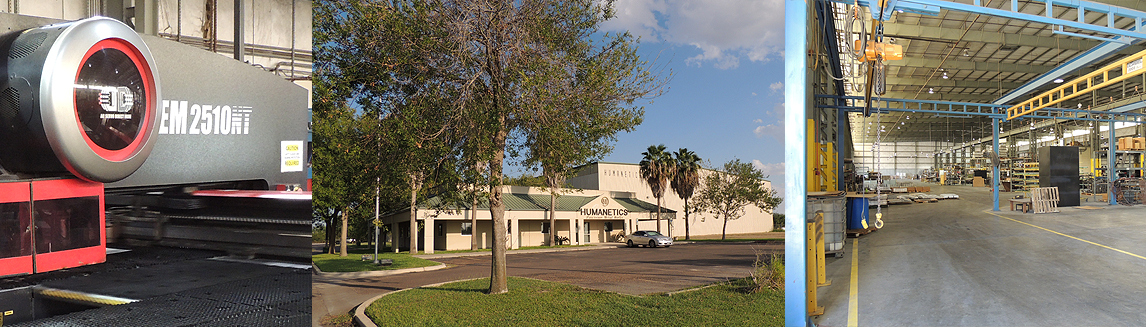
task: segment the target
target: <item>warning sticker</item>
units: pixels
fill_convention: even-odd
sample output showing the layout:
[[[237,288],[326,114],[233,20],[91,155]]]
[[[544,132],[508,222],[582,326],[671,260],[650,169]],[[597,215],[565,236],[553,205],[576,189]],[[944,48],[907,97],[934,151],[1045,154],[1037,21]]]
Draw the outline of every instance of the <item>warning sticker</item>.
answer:
[[[281,172],[298,172],[303,171],[303,153],[304,141],[281,141]]]
[[[1126,74],[1132,73],[1138,70],[1142,69],[1143,65],[1142,59],[1138,59],[1127,63],[1127,64]]]

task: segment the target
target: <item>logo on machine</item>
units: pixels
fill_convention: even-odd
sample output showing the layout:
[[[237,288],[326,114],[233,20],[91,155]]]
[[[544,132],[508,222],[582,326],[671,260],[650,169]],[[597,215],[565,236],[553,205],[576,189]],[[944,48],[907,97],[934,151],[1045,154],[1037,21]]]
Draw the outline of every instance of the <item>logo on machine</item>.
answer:
[[[202,104],[191,104],[187,101],[171,100],[163,100],[160,111],[158,134],[225,135],[249,135],[253,107],[247,106],[241,106]]]
[[[77,90],[93,90],[98,92],[98,102],[103,111],[98,117],[104,120],[127,120],[132,119],[132,113],[135,103],[135,94],[127,87],[122,86],[118,87],[92,85],[74,85]]]
[[[129,88],[121,86],[119,87],[99,87],[99,99],[100,105],[105,112],[100,114],[100,119],[117,119],[124,120],[133,118],[131,112],[134,105],[134,95]]]

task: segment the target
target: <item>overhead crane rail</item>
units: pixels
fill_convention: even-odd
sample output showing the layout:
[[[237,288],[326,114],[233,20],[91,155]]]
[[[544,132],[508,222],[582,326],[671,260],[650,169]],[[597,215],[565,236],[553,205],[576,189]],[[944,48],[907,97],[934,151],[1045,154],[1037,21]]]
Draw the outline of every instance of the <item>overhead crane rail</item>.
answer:
[[[1143,59],[1146,59],[1146,50],[1128,56],[1095,71],[1079,77],[1041,94],[1036,97],[1007,109],[1007,120],[1014,119],[1096,90],[1112,85],[1116,83],[1142,74],[1146,71],[1143,67]]]

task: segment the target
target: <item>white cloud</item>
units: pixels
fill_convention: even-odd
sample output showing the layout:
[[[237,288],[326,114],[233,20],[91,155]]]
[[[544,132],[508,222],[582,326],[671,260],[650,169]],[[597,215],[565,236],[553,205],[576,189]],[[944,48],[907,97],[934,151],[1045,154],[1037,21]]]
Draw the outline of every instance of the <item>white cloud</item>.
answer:
[[[662,0],[627,0],[614,2],[614,8],[616,17],[602,24],[602,29],[608,31],[628,31],[634,35],[640,37],[646,41],[659,41],[658,35],[663,34],[664,30],[659,24],[654,12],[666,12],[666,3]]]
[[[761,119],[756,119],[752,122],[759,124],[763,123],[763,120]]]
[[[776,82],[769,85],[770,90],[774,91],[778,91],[783,89],[783,83],[781,82]]]
[[[602,29],[609,31],[628,31],[645,39],[694,46],[702,53],[686,59],[686,64],[700,66],[706,62],[720,69],[738,68],[741,56],[752,61],[767,61],[772,57],[782,55],[784,23],[783,14],[784,2],[779,0],[626,0],[615,2],[616,17],[602,24]]]
[[[773,107],[770,113],[772,116],[777,117],[781,119],[783,119],[785,111],[785,103],[781,102],[773,106]]]
[[[759,160],[755,159],[751,161],[753,162],[754,167],[762,171],[765,176],[769,176],[768,179],[774,182],[784,183],[782,180],[777,180],[772,176],[780,176],[784,175],[785,168],[783,162],[775,163],[771,163],[765,164]]]
[[[753,131],[757,138],[761,138],[765,136],[771,136],[782,145],[784,142],[784,126],[781,124],[769,124],[765,125],[756,127]]]
[[[757,96],[757,93],[753,92],[751,92],[752,97],[753,96]]]

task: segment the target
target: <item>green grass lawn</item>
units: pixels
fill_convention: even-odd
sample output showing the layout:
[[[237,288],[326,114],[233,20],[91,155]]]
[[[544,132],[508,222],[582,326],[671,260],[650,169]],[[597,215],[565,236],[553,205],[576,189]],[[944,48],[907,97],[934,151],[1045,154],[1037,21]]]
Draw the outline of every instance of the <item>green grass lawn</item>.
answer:
[[[406,253],[395,253],[379,250],[379,259],[392,259],[394,263],[390,266],[375,266],[372,261],[365,261],[361,260],[361,255],[366,254],[373,254],[373,247],[352,247],[348,248],[349,255],[346,257],[342,257],[337,254],[316,254],[311,257],[316,266],[323,272],[353,272],[379,270],[389,270],[433,266],[439,263],[427,260],[413,257]]]
[[[480,279],[400,292],[383,297],[368,307],[366,313],[374,322],[381,326],[641,326],[783,326],[784,296],[782,291],[768,290],[755,294],[749,294],[741,290],[747,283],[742,279],[699,290],[681,293],[671,296],[660,294],[638,297],[582,288],[577,286],[552,282],[510,277],[508,294],[486,295],[489,279]]]

